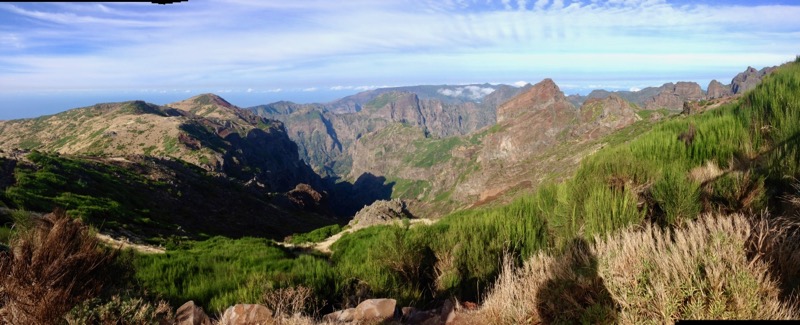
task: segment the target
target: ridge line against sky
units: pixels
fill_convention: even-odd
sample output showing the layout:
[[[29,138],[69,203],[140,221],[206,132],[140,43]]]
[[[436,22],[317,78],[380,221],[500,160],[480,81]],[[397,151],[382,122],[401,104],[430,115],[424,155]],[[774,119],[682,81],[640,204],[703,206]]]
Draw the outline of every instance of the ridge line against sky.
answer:
[[[21,104],[10,99],[47,94],[52,97],[47,105],[58,105],[58,95],[169,93],[182,96],[204,92],[238,93],[250,99],[238,105],[261,104],[277,98],[299,101],[324,101],[380,86],[535,82],[552,77],[566,93],[585,92],[592,88],[621,89],[640,88],[678,81],[698,81],[703,87],[713,78],[725,83],[748,66],[763,67],[790,61],[800,52],[800,6],[793,1],[535,0],[354,0],[342,1],[310,0],[284,1],[222,0],[210,1],[192,0],[170,5],[142,3],[0,3],[0,118],[32,115],[11,113]],[[56,106],[49,110],[64,110],[70,106]]]

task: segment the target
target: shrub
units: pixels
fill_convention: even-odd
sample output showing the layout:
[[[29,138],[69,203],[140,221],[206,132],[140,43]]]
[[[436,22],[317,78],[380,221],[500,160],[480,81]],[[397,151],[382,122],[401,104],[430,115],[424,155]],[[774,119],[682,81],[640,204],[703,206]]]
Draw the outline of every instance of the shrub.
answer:
[[[81,222],[70,218],[62,211],[57,211],[40,218],[35,218],[30,229],[20,230],[10,242],[11,251],[7,253],[0,253],[0,316],[5,322],[13,324],[45,324],[54,323],[77,304],[100,293],[107,276],[106,271],[114,260],[116,253],[101,249],[97,241]]]
[[[169,304],[163,301],[159,301],[155,303],[150,302],[140,297],[124,297],[119,295],[115,295],[110,299],[105,301],[97,298],[91,299],[79,304],[69,312],[66,318],[67,323],[71,325],[96,324],[166,324],[170,323],[173,317],[172,309]]]
[[[678,224],[684,220],[694,219],[701,210],[700,195],[700,184],[688,178],[686,174],[680,170],[673,168],[669,168],[663,171],[661,179],[655,182],[651,189],[652,194],[664,214],[661,223],[665,225],[674,225]]]

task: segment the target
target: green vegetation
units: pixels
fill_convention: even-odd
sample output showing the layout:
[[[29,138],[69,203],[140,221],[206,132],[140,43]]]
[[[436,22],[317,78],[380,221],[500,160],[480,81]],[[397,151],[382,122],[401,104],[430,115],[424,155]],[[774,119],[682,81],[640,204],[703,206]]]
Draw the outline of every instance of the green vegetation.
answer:
[[[320,242],[329,237],[342,231],[343,227],[337,224],[332,225],[319,228],[314,230],[307,233],[299,234],[294,234],[289,238],[288,242],[294,244],[313,243]]]
[[[415,167],[429,168],[447,160],[452,158],[451,151],[458,146],[464,144],[464,139],[455,136],[442,139],[438,139],[426,138],[415,141],[414,145],[416,149],[412,155],[409,155],[404,158],[404,162],[408,163]]]
[[[34,151],[26,156],[35,166],[18,165],[15,171],[16,183],[5,190],[4,196],[10,205],[19,208],[34,211],[51,211],[57,207],[64,207],[70,215],[97,225],[116,226],[128,225],[147,226],[139,216],[148,214],[146,198],[137,193],[153,191],[158,186],[145,178],[124,168],[44,154]]]
[[[333,272],[325,259],[307,255],[295,256],[289,251],[265,239],[251,238],[244,238],[236,240],[219,237],[215,237],[205,241],[184,243],[185,247],[162,254],[139,255],[135,259],[136,276],[143,286],[162,295],[174,305],[180,305],[189,299],[201,303],[211,312],[221,312],[229,306],[238,303],[259,303],[265,288],[276,288],[294,285],[301,283],[314,288],[322,296],[331,295]]]
[[[425,193],[432,188],[431,183],[425,180],[416,180],[396,179],[391,180],[387,180],[387,183],[391,183],[394,182],[394,185],[392,189],[392,198],[398,198],[417,199],[421,195]]]

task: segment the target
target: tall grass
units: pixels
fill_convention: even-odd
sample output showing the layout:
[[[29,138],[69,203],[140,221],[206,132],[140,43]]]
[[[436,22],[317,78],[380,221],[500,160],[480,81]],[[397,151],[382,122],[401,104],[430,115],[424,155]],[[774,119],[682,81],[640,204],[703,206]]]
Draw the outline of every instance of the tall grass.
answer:
[[[529,259],[523,268],[517,269],[507,265],[497,283],[487,298],[481,313],[486,323],[499,324],[537,323],[543,321],[551,323],[597,323],[650,324],[671,323],[679,319],[794,319],[800,316],[796,306],[781,299],[779,283],[769,277],[769,265],[764,261],[748,257],[748,242],[759,235],[743,215],[715,216],[708,215],[671,231],[648,225],[642,230],[628,229],[597,241],[591,245],[580,244],[571,246],[565,254],[555,255],[542,252]],[[794,264],[793,271],[800,269],[800,265]]]

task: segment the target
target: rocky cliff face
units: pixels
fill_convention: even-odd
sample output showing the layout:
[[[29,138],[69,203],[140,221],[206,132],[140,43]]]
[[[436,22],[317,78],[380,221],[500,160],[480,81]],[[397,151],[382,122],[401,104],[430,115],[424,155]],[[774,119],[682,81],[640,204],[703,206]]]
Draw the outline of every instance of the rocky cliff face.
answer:
[[[688,82],[667,83],[659,87],[648,87],[638,91],[618,91],[594,90],[586,96],[574,95],[569,96],[570,102],[577,106],[583,104],[586,100],[594,98],[605,98],[614,94],[645,109],[659,109],[664,108],[672,110],[681,110],[685,101],[707,100],[724,98],[742,93],[755,87],[761,80],[777,67],[769,67],[758,70],[748,66],[748,69],[734,77],[730,85],[725,85],[715,80],[711,81],[705,94],[696,82]]]
[[[707,90],[707,99],[715,99],[727,97],[733,95],[730,85],[724,85],[716,80],[712,80],[709,84]]]
[[[636,113],[636,109],[635,105],[615,94],[612,94],[607,97],[602,99],[595,98],[587,100],[581,107],[579,115],[580,123],[573,132],[576,135],[594,139],[631,124],[641,119]]]
[[[645,101],[643,107],[646,109],[659,109],[664,108],[672,110],[679,110],[683,108],[683,103],[686,101],[700,100],[705,98],[705,94],[697,83],[691,82],[679,82],[675,84],[668,83],[660,87],[661,91],[655,96]]]
[[[749,67],[743,72],[734,77],[731,83],[731,90],[733,94],[740,94],[754,88],[761,81],[763,77],[767,75],[778,67],[767,67],[757,71],[754,67]]]
[[[363,136],[399,122],[422,130],[424,136],[439,138],[465,135],[495,123],[496,107],[518,93],[521,89],[509,86],[470,85],[466,86],[422,86],[381,89],[359,93],[328,104],[303,105],[283,102],[249,108],[260,116],[284,121],[290,136],[298,145],[301,158],[308,162],[318,173],[328,176],[340,177],[351,175],[354,145]]]
[[[485,144],[478,161],[499,159],[516,162],[530,153],[553,143],[566,127],[577,121],[578,111],[567,99],[554,82],[550,79],[545,79],[499,107],[498,112],[498,124],[505,131],[489,135],[484,141]]]
[[[476,154],[479,166],[477,171],[469,174],[465,181],[457,186],[451,197],[464,202],[475,202],[479,204],[496,199],[508,192],[533,187],[541,183],[544,175],[556,171],[561,172],[570,171],[580,159],[566,158],[574,154],[579,157],[584,154],[577,144],[595,139],[631,124],[639,119],[635,106],[618,96],[612,95],[602,99],[595,98],[585,101],[580,109],[575,108],[552,80],[545,79],[501,106],[498,112],[498,131],[484,135]],[[564,157],[553,156],[554,148],[568,143],[574,143],[573,151]]]

